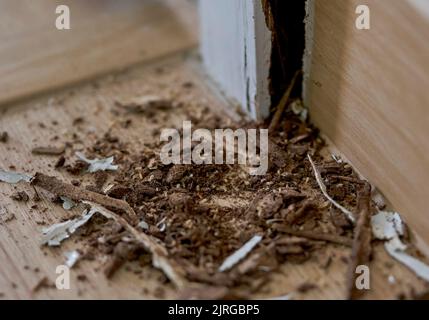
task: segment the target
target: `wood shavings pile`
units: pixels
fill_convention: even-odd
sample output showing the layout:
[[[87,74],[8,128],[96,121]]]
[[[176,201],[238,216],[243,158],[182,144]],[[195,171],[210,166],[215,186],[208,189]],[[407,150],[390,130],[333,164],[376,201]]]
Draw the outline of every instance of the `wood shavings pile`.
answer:
[[[164,273],[168,282],[174,285],[181,298],[247,298],[263,289],[267,279],[285,263],[300,265],[313,258],[327,246],[350,247],[349,272],[344,287],[345,297],[355,298],[353,268],[357,265],[371,262],[371,247],[374,241],[371,237],[371,223],[378,212],[377,204],[371,200],[367,182],[360,179],[349,164],[337,159],[327,160],[320,154],[325,145],[318,132],[296,108],[289,108],[270,136],[270,153],[269,170],[265,176],[249,176],[240,165],[163,165],[159,159],[160,143],[149,143],[138,149],[123,142],[121,138],[109,129],[90,147],[77,154],[79,159],[63,155],[59,156],[57,170],[73,178],[73,184],[66,183],[54,177],[38,173],[32,177],[0,171],[0,180],[11,183],[30,182],[37,189],[42,189],[61,199],[65,209],[81,208],[82,216],[53,225],[46,230],[42,243],[57,246],[71,236],[78,238],[83,245],[80,250],[67,255],[67,264],[73,265],[89,256],[104,253],[111,258],[104,266],[106,276],[111,279],[117,270],[128,261],[143,260]],[[198,113],[187,105],[173,102],[163,97],[158,104],[154,96],[146,99],[139,97],[127,103],[118,103],[112,111],[122,124],[129,117],[146,117],[161,124],[172,109],[180,109],[193,124],[194,128],[220,129],[225,128],[266,128],[266,124],[230,122],[206,109]],[[96,182],[91,185],[81,185],[89,175]],[[296,291],[312,290],[317,286],[307,284]],[[294,294],[290,293],[278,299],[288,299]],[[407,238],[403,236],[402,241],[412,247]],[[69,141],[69,148],[74,149],[74,141]]]

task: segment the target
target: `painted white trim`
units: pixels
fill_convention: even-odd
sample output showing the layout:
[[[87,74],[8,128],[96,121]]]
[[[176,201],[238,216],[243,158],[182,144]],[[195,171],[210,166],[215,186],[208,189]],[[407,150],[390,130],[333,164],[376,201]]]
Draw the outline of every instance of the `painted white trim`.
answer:
[[[305,47],[303,61],[303,97],[304,105],[308,106],[308,92],[309,78],[311,74],[312,56],[313,47],[314,43],[313,39],[314,35],[314,22],[315,16],[314,18],[315,8],[315,0],[306,0],[306,6],[305,29]]]
[[[235,99],[245,112],[255,119],[259,120],[268,117],[270,104],[269,85],[269,72],[271,53],[271,33],[266,25],[261,0],[200,0],[201,34],[201,49],[203,60],[209,74],[213,78],[228,97]]]

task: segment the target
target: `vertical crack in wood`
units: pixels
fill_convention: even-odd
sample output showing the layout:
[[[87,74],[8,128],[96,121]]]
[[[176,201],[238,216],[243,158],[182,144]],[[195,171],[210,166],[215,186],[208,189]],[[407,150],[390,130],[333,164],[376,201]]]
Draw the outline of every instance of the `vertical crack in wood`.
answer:
[[[248,73],[248,58],[247,41],[244,41],[244,73],[246,84],[246,107],[248,112],[251,113],[252,113],[251,107],[251,103],[250,98],[251,100],[250,93],[250,79]]]

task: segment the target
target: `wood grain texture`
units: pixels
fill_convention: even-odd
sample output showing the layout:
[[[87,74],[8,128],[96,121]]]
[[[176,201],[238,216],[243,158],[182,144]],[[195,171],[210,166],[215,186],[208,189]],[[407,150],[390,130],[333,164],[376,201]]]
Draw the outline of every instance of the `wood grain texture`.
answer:
[[[83,0],[44,0],[34,1],[28,0],[16,1],[0,0],[0,105],[13,100],[96,76],[106,72],[126,67],[136,63],[196,46],[198,25],[195,5],[186,0],[126,0],[122,1],[108,0],[89,1]],[[69,5],[71,13],[71,30],[57,30],[55,26],[56,15],[55,10],[58,4]]]
[[[371,9],[371,29],[360,31],[355,28],[355,9],[363,1],[355,0],[310,0],[311,9],[307,29],[310,34],[307,45],[305,90],[304,95],[314,121],[321,129],[357,168],[365,176],[379,188],[422,238],[429,244],[429,218],[428,214],[429,176],[429,18],[408,1],[396,0],[382,1],[372,0],[364,1]]]
[[[8,131],[10,138],[7,144],[0,144],[0,169],[7,169],[12,165],[16,166],[16,171],[32,174],[37,171],[56,176],[68,182],[74,178],[65,172],[53,169],[57,157],[37,156],[31,154],[31,149],[36,145],[59,144],[69,141],[76,134],[81,143],[73,146],[80,149],[93,145],[94,141],[110,130],[112,135],[121,137],[121,141],[144,151],[144,145],[159,141],[159,135],[153,132],[161,126],[180,127],[187,116],[179,110],[169,113],[161,124],[157,124],[151,119],[130,115],[133,124],[126,130],[111,111],[117,99],[130,99],[138,96],[155,94],[170,97],[178,102],[195,106],[197,112],[203,112],[205,106],[216,110],[231,110],[231,106],[223,103],[206,85],[206,79],[201,76],[200,66],[193,61],[180,58],[172,58],[136,68],[120,74],[112,75],[94,82],[41,97],[2,110],[0,114],[0,129]],[[78,236],[70,238],[60,248],[49,248],[40,246],[42,219],[48,226],[74,214],[80,214],[79,209],[68,213],[60,205],[50,202],[48,194],[42,193],[42,202],[38,203],[38,209],[31,209],[35,202],[19,203],[11,200],[10,195],[15,191],[25,190],[32,197],[34,190],[24,184],[13,186],[0,182],[0,204],[16,215],[14,220],[0,224],[0,299],[140,299],[160,297],[173,298],[177,296],[171,285],[165,284],[163,275],[149,266],[143,267],[130,263],[120,269],[111,280],[106,279],[103,274],[106,256],[101,253],[92,261],[81,261],[71,272],[71,289],[59,291],[54,288],[43,288],[36,292],[32,291],[40,280],[46,277],[52,285],[57,277],[55,270],[56,266],[65,262],[65,251],[87,248],[87,242]],[[331,245],[326,248],[332,257],[332,262],[326,270],[321,266],[326,256],[322,253],[303,264],[285,263],[278,272],[272,272],[265,285],[254,298],[266,298],[280,296],[296,291],[298,287],[306,283],[317,284],[317,289],[304,293],[295,293],[294,299],[343,299],[345,295],[345,277],[350,249]],[[395,299],[401,294],[420,293],[427,289],[426,285],[404,267],[387,256],[381,244],[375,247],[375,259],[371,263],[371,289],[364,297],[370,299]],[[86,120],[77,127],[73,125],[73,120],[82,115]],[[183,83],[195,83],[194,89],[183,91]],[[388,276],[393,276],[396,280],[395,286],[388,283]],[[164,290],[164,296],[159,296],[156,290],[161,286]],[[85,275],[87,280],[79,282],[78,275]],[[93,181],[88,176],[83,185]],[[68,156],[74,151],[68,150]]]

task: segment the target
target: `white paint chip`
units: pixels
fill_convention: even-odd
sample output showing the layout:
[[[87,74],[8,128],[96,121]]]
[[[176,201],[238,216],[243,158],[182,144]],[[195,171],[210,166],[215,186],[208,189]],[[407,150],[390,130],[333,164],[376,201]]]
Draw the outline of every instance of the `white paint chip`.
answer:
[[[308,109],[306,108],[305,107],[300,99],[293,101],[290,105],[290,107],[293,113],[299,117],[302,122],[306,122],[308,118]]]
[[[342,161],[341,156],[335,154],[331,154],[332,159],[333,159],[336,163],[341,164],[343,163],[343,159]]]
[[[113,216],[106,211],[101,209],[93,204],[89,202],[83,201],[84,204],[88,204],[92,206],[89,212],[85,209],[81,217],[53,225],[47,228],[43,229],[42,245],[55,246],[60,246],[62,241],[66,240],[73,234],[81,227],[87,223],[97,212],[103,216],[108,219],[113,219]]]
[[[113,156],[108,158],[100,159],[96,158],[91,160],[91,159],[86,158],[85,155],[79,152],[76,152],[76,156],[81,160],[89,164],[88,172],[93,173],[100,171],[108,171],[106,170],[114,171],[118,170],[119,166],[117,165],[113,165],[114,158]]]
[[[226,271],[230,269],[247,256],[262,239],[262,236],[258,235],[256,235],[251,239],[243,246],[227,258],[220,267],[218,271],[222,272]]]
[[[65,197],[60,197],[63,202],[63,208],[66,210],[70,210],[76,206],[76,203],[70,199]]]
[[[74,250],[75,251],[69,251],[64,254],[64,255],[66,258],[66,260],[65,265],[69,267],[69,268],[73,268],[79,260],[80,258],[80,254],[78,251]]]
[[[0,180],[1,182],[5,182],[10,184],[14,184],[18,183],[22,181],[26,182],[30,182],[32,178],[31,176],[25,174],[13,172],[9,172],[2,170],[0,170]]]
[[[138,227],[144,230],[148,230],[149,229],[149,225],[143,220],[138,224]]]
[[[383,211],[372,217],[371,221],[372,225],[372,229],[374,237],[380,240],[387,240],[384,244],[385,250],[394,258],[411,270],[419,277],[429,282],[429,266],[406,253],[407,246],[400,240],[400,236],[404,234],[404,226],[401,218],[399,214],[395,212],[389,212]]]
[[[70,237],[78,229],[89,221],[95,213],[92,209],[89,213],[86,209],[82,215],[82,217],[66,221],[61,223],[55,224],[47,228],[43,229],[42,245],[55,246],[60,246],[62,242]]]
[[[385,243],[385,248],[388,253],[394,258],[400,262],[411,270],[419,277],[423,279],[429,283],[429,266],[417,259],[409,255],[404,251],[406,248],[404,250],[403,244],[398,246],[398,242],[391,240]]]
[[[392,285],[396,284],[396,279],[393,275],[389,275],[388,278],[388,279],[389,284],[393,284]]]
[[[398,236],[402,236],[404,232],[404,229],[401,217],[397,212],[391,212],[381,211],[376,215],[372,216],[371,220],[372,228],[373,233],[375,238],[382,240],[390,240]]]

